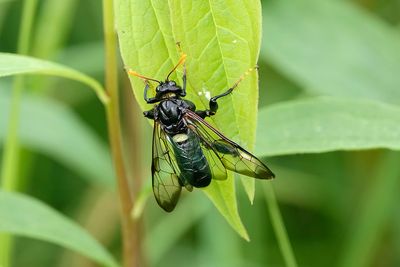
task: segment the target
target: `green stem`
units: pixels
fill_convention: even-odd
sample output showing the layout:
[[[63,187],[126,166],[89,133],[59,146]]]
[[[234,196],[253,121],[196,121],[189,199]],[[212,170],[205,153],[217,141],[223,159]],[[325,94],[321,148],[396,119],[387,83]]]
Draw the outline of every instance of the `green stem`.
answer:
[[[271,219],[271,222],[284,260],[287,267],[297,267],[297,263],[295,258],[291,244],[287,234],[279,208],[275,195],[273,188],[271,183],[267,183],[264,187],[264,192]]]
[[[3,190],[8,190],[12,191],[16,189],[17,181],[18,150],[19,148],[18,134],[19,118],[20,102],[23,86],[23,80],[21,76],[17,76],[14,81],[11,108],[9,118],[9,122],[5,146],[3,154],[3,159],[1,175],[2,187]],[[24,3],[21,23],[19,33],[19,39],[17,52],[20,54],[27,54],[28,52],[31,32],[31,25],[32,27],[37,1],[35,0],[25,0]]]
[[[1,174],[1,189],[8,191],[16,191],[18,184],[18,163],[19,145],[18,134],[20,110],[20,100],[24,84],[23,78],[19,76],[15,78],[12,93],[12,101],[10,111],[6,141],[3,153],[3,158]],[[18,45],[17,52],[20,54],[28,54],[34,16],[37,4],[37,0],[25,0],[23,4],[23,8],[21,22],[19,32]],[[10,236],[3,233],[0,237],[0,267],[7,267],[11,265],[12,240]]]
[[[139,250],[137,225],[132,220],[130,214],[133,207],[133,203],[128,181],[126,170],[123,159],[121,125],[119,111],[118,73],[117,60],[116,54],[117,48],[116,34],[114,30],[114,12],[112,0],[103,0],[104,31],[105,43],[105,84],[106,90],[109,96],[109,100],[106,104],[106,110],[107,116],[109,137],[113,161],[116,174],[117,184],[120,202],[121,213],[123,248],[123,267],[133,267],[140,266]]]

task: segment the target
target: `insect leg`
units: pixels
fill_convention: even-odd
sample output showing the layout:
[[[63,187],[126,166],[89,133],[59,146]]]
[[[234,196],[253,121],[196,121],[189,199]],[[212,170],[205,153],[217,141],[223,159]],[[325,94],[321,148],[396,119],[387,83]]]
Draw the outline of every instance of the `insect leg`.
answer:
[[[180,94],[182,97],[186,96],[186,64],[184,61],[183,66],[183,74],[182,78],[183,82],[182,87],[182,93]]]
[[[203,118],[203,120],[206,116],[210,116],[215,115],[218,109],[218,105],[217,100],[218,99],[225,96],[229,95],[239,84],[251,71],[258,69],[258,65],[254,67],[249,69],[239,78],[239,80],[234,83],[234,85],[225,92],[215,96],[210,99],[209,104],[209,110],[201,111],[196,111],[196,114]]]
[[[146,85],[144,89],[144,100],[149,104],[155,103],[159,101],[156,97],[150,98],[147,97],[147,93],[150,86],[149,81],[153,81],[158,83],[161,84],[161,82],[155,79],[144,76],[140,74],[135,71],[131,70],[128,70],[128,74],[141,78],[145,83]]]
[[[147,118],[155,120],[154,119],[154,107],[153,109],[146,111],[143,112],[143,115]]]
[[[230,94],[237,85],[235,84],[234,86],[230,88],[225,92],[219,95],[212,97],[209,102],[209,109],[205,110],[199,110],[195,111],[197,115],[204,119],[205,117],[209,117],[216,114],[218,107],[217,99],[219,98],[227,95]]]
[[[145,84],[146,82],[146,85],[144,89],[144,99],[146,102],[146,103],[150,104],[155,103],[159,101],[160,100],[155,97],[153,98],[148,98],[147,95],[148,90],[150,86],[150,85],[146,80]]]
[[[148,90],[150,86],[148,82],[144,83],[146,84],[144,90],[144,99],[147,103],[149,99],[147,96]]]
[[[212,114],[210,110],[206,109],[208,110],[196,110],[195,113],[203,119],[206,117],[209,117],[215,114],[215,113]]]

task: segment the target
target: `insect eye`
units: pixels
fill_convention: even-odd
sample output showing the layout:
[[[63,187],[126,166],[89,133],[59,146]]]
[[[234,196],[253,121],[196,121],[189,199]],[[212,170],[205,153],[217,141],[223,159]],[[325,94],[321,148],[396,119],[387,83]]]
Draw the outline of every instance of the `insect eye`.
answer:
[[[177,84],[173,81],[171,81],[170,80],[169,85],[174,86]]]

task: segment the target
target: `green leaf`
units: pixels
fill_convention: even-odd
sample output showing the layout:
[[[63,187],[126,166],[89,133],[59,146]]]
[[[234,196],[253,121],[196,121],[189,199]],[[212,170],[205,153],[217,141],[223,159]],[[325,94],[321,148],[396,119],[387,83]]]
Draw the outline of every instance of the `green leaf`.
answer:
[[[76,251],[98,262],[107,266],[119,266],[108,252],[94,239],[86,231],[66,217],[42,203],[30,197],[15,193],[0,191],[0,231],[37,239],[54,243]]]
[[[400,149],[400,107],[368,100],[359,100],[328,97],[320,97],[304,100],[292,101],[274,105],[260,110],[257,150],[257,155],[271,156],[301,153],[317,153],[338,150],[353,150],[379,148]]]
[[[82,175],[82,177],[88,179],[92,182],[107,185],[113,185],[113,172],[109,152],[106,146],[93,131],[86,126],[70,109],[60,103],[41,97],[27,96],[23,96],[21,107],[19,135],[20,141],[24,146],[46,155],[57,160]],[[8,120],[9,107],[11,100],[9,96],[0,91],[0,146],[5,138]]]
[[[264,7],[263,35],[268,38],[263,44],[264,58],[283,73],[300,84],[306,89],[318,94],[351,97],[363,97],[395,104],[400,104],[400,76],[397,72],[400,68],[400,37],[398,31],[347,1],[300,0],[296,1],[284,0],[271,0],[266,3]]]
[[[174,212],[174,216],[169,216],[157,221],[156,223],[152,225],[149,232],[144,241],[144,250],[146,253],[149,260],[150,266],[158,266],[168,255],[169,250],[177,245],[177,244],[186,233],[196,224],[203,219],[210,210],[211,206],[206,198],[199,198],[200,194],[193,193],[191,197],[183,197],[179,206]],[[166,229],[175,229],[172,231],[166,231]],[[175,226],[179,224],[179,228]],[[158,241],[163,240],[163,243]]]
[[[241,75],[248,69],[255,66],[258,58],[261,36],[261,6],[259,1],[202,1],[184,2],[177,0],[171,0],[171,13],[172,23],[175,40],[180,41],[184,50],[188,55],[188,80],[189,88],[188,99],[194,100],[198,108],[208,108],[207,92],[212,96],[224,92],[236,82]],[[234,92],[232,97],[221,99],[218,114],[212,119],[221,131],[247,148],[253,151],[255,139],[258,98],[258,83],[257,74],[246,78]],[[254,179],[243,178],[242,182],[251,201],[254,197]]]
[[[234,179],[229,179],[226,181],[214,181],[212,186],[209,186],[203,189],[206,194],[211,200],[220,212],[228,222],[238,233],[241,237],[248,241],[250,241],[248,234],[240,218],[237,207]]]
[[[96,93],[99,98],[104,104],[108,102],[108,97],[105,92],[100,83],[88,76],[82,73],[70,68],[48,61],[37,59],[31,57],[14,54],[4,53],[0,53],[0,77],[22,74],[41,74],[58,76],[78,81],[83,83],[89,86]]]
[[[165,79],[168,73],[178,61],[179,51],[175,43],[179,41],[184,52],[188,55],[187,59],[188,91],[187,98],[194,102],[199,110],[207,108],[210,96],[216,95],[225,91],[235,83],[249,68],[254,67],[257,61],[260,44],[260,30],[261,26],[260,2],[255,0],[247,1],[183,1],[169,0],[137,1],[118,0],[116,4],[116,11],[117,29],[122,57],[126,66],[146,76],[161,80]],[[221,99],[219,113],[210,120],[216,126],[226,135],[252,150],[255,140],[258,93],[257,86],[257,75],[253,71],[230,96]],[[207,190],[208,194],[214,203],[241,235],[245,236],[245,231],[236,212],[231,211],[237,210],[233,178],[228,181],[221,183],[213,182]],[[131,77],[131,84],[136,98],[143,109],[151,109],[143,100],[144,83],[136,77]],[[246,190],[252,200],[254,194],[254,180],[245,177]],[[181,82],[180,74],[172,78]]]

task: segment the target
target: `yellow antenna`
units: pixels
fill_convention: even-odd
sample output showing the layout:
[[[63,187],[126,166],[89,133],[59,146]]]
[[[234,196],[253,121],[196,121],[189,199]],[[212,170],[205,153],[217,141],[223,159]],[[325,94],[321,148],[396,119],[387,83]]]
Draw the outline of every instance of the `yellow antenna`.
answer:
[[[155,79],[144,76],[140,74],[135,71],[131,70],[128,70],[128,74],[138,77],[147,81],[148,80],[153,81],[158,83],[162,83],[161,82]]]
[[[177,69],[177,67],[184,63],[187,57],[187,55],[183,53],[182,54],[177,64],[170,72],[167,76],[166,80],[168,80],[170,75]]]
[[[240,76],[240,77],[234,84],[231,88],[233,89],[237,87],[242,80],[252,72],[256,70],[258,70],[259,66],[258,68],[258,65],[257,65],[253,67],[248,69],[244,74]]]

